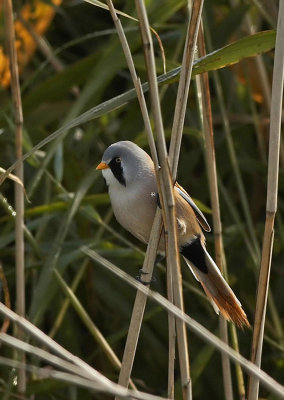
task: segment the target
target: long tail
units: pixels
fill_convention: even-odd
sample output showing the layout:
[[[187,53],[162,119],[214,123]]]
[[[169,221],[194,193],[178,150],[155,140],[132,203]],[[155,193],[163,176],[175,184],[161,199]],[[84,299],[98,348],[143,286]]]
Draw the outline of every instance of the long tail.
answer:
[[[197,280],[199,280],[206,294],[211,301],[211,302],[216,312],[220,311],[225,318],[235,323],[239,327],[243,328],[243,326],[250,326],[246,315],[239,301],[221,274],[219,269],[205,248],[201,243],[200,238],[197,236],[191,243],[182,247],[181,252]]]

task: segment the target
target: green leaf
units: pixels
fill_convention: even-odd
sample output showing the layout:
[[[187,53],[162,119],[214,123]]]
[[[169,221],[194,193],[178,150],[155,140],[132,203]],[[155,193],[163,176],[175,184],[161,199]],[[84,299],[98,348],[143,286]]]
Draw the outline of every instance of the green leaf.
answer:
[[[270,30],[251,35],[237,41],[213,52],[195,61],[193,67],[192,76],[226,67],[235,64],[245,58],[255,56],[273,49],[275,45],[276,31]],[[14,170],[17,164],[30,156],[36,151],[52,141],[72,128],[87,122],[125,105],[132,100],[136,98],[135,88],[104,102],[90,109],[79,116],[73,119],[47,137],[36,145],[19,160],[12,165],[0,179],[0,185],[8,175]],[[169,84],[175,82],[179,79],[180,66],[158,77],[158,81],[159,85]],[[148,83],[144,83],[142,86],[144,92],[148,91]]]
[[[223,68],[238,63],[243,59],[267,52],[274,48],[275,44],[276,34],[276,30],[270,30],[251,35],[241,39],[211,53],[204,57],[199,59],[193,66],[193,75],[194,75]]]

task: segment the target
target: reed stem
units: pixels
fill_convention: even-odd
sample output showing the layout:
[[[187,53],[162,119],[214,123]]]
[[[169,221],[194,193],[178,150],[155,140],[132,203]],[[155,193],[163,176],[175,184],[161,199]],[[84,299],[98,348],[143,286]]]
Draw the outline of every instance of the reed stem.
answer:
[[[284,29],[284,0],[279,1],[278,19],[276,40],[272,88],[272,96],[270,118],[269,147],[268,166],[267,191],[266,217],[259,278],[256,305],[251,356],[251,361],[260,367],[261,363],[264,331],[269,283],[271,264],[271,259],[274,237],[274,222],[277,209],[278,184],[279,166],[279,160],[281,133],[281,121],[283,94],[284,68],[284,47],[283,43]],[[250,377],[248,388],[248,400],[255,400],[258,398],[259,386],[259,380],[255,377]]]
[[[14,106],[15,126],[15,141],[16,159],[20,160],[22,156],[23,114],[22,110],[21,93],[20,87],[15,35],[13,13],[13,6],[11,0],[5,0],[5,14],[9,56],[11,77],[11,87]],[[25,277],[24,270],[25,266],[24,261],[24,192],[22,187],[17,183],[15,183],[15,209],[16,213],[15,222],[15,241],[16,275],[16,312],[21,316],[25,316]],[[18,350],[17,355],[23,366],[19,368],[18,381],[18,391],[25,394],[26,388],[25,354]],[[23,179],[24,171],[23,162],[19,162],[16,167],[15,174],[23,184]],[[20,329],[15,334],[19,339],[23,339],[23,333]]]

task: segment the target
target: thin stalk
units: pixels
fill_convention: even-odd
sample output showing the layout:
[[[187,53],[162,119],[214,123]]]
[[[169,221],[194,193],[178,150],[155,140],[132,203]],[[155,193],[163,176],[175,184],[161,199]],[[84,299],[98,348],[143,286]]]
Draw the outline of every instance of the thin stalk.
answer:
[[[108,7],[114,22],[122,47],[126,60],[136,92],[142,115],[149,144],[152,158],[155,166],[156,174],[158,174],[159,166],[156,148],[152,130],[150,118],[148,113],[145,99],[140,80],[137,75],[135,67],[129,46],[121,23],[116,13],[115,9],[111,0],[107,0]]]
[[[233,144],[229,121],[228,115],[226,111],[223,93],[218,71],[213,71],[213,78],[215,85],[217,96],[222,118],[228,149],[233,170],[239,191],[244,213],[246,217],[248,228],[248,235],[241,228],[241,231],[245,238],[245,242],[250,251],[250,252],[255,263],[257,263],[259,259],[259,251],[258,244],[252,221],[251,214],[249,210],[248,201],[244,189],[244,187],[240,171],[238,164],[235,150]],[[237,379],[239,395],[241,396],[244,390],[243,385],[243,374],[240,366],[236,364]],[[235,330],[235,333],[233,343],[235,350],[238,351],[237,335]],[[210,49],[212,49],[211,38],[207,29],[207,39]],[[226,261],[224,257],[224,262],[223,264],[224,270],[223,273],[227,279]],[[222,189],[223,185],[221,180],[219,180],[219,185]],[[238,222],[239,220],[237,213],[234,213]],[[234,208],[230,206],[229,209],[233,212]],[[225,187],[222,193],[226,193]],[[235,326],[231,329],[236,330]],[[241,227],[241,223],[237,225]]]
[[[225,257],[223,249],[222,230],[219,198],[217,178],[216,163],[212,117],[211,101],[208,74],[209,73],[205,73],[200,76],[201,90],[201,96],[203,115],[203,124],[205,139],[205,151],[207,163],[207,167],[211,201],[213,214],[213,223],[215,247],[215,254],[216,264],[223,273],[225,263],[222,261]],[[224,388],[226,400],[233,400],[233,392],[231,374],[231,369],[228,355],[222,354],[222,364]],[[228,343],[227,321],[220,315],[219,325],[220,327],[220,336],[225,343]],[[201,24],[198,37],[198,45],[200,56],[204,57],[206,53],[204,37],[202,24]]]
[[[53,273],[58,283],[63,290],[66,296],[70,301],[73,307],[89,331],[108,359],[115,369],[120,370],[121,366],[121,363],[111,347],[85,310],[81,303],[79,301],[70,287],[66,283],[62,277],[56,269],[54,269]],[[132,389],[136,389],[135,385],[134,385],[133,381],[130,381],[130,385]]]
[[[272,87],[272,96],[270,118],[270,127],[268,169],[267,190],[266,218],[259,278],[257,296],[251,357],[251,361],[260,367],[261,363],[264,330],[266,311],[269,283],[274,235],[274,223],[277,206],[280,143],[281,135],[281,119],[283,95],[284,67],[284,48],[283,44],[284,26],[283,22],[284,12],[284,0],[280,0],[279,4],[275,54]],[[259,386],[259,380],[256,378],[249,378],[249,391],[248,400],[254,400],[258,398]]]
[[[252,342],[251,353],[251,361],[260,367],[261,361],[265,322],[269,284],[271,264],[271,260],[274,237],[274,223],[275,213],[269,213],[267,210],[266,216],[265,229],[263,242],[262,255],[258,285],[256,307]],[[258,400],[259,382],[257,378],[250,378],[248,385],[248,400]]]
[[[203,6],[203,0],[201,1],[194,1],[191,12],[191,16],[188,27],[184,49],[179,83],[173,122],[169,154],[169,160],[171,167],[172,179],[175,181],[177,173],[178,162],[182,137],[186,110],[192,70],[199,26],[201,18],[201,14]],[[173,359],[175,355],[174,343],[176,334],[173,326],[169,331],[169,360]],[[174,389],[172,380],[174,372],[174,361],[169,366],[168,394],[169,398],[173,398],[174,394]],[[173,280],[171,268],[167,268],[167,279],[168,297],[171,302],[173,297]],[[169,326],[170,328],[173,321],[169,314]],[[172,330],[173,335],[170,334]]]
[[[271,108],[271,85],[269,79],[268,74],[265,67],[263,55],[259,55],[254,58],[256,66],[260,79],[259,81],[262,89],[264,99],[264,103],[267,115],[269,116]],[[266,137],[263,132],[260,131],[260,126],[258,112],[252,97],[250,95],[251,101],[252,113],[254,121],[256,133],[260,151],[261,158],[266,166],[267,160],[267,154],[266,147],[264,141],[264,137]],[[268,299],[268,304],[269,310],[274,326],[275,331],[279,338],[283,338],[283,331],[281,321],[279,314],[273,305],[274,305],[273,295],[270,292]],[[250,34],[255,34],[256,32],[255,26],[251,20],[250,14],[246,14],[246,25],[247,29]],[[284,167],[284,145],[282,137],[280,139],[280,165]],[[276,216],[276,222],[281,226],[280,214],[278,213]]]
[[[6,23],[8,48],[10,61],[11,81],[12,99],[13,97],[15,119],[16,131],[15,145],[16,147],[16,157],[19,161],[22,157],[22,141],[23,119],[20,84],[16,48],[16,43],[14,27],[12,0],[5,0],[5,15]],[[16,311],[21,316],[25,316],[25,286],[24,263],[24,192],[22,187],[16,183],[15,186],[15,206],[16,214],[15,223],[16,273]],[[23,352],[19,351],[18,354],[19,359],[22,363],[22,367],[19,369],[18,382],[18,391],[23,394],[26,390],[25,356]],[[23,182],[24,169],[23,168],[23,162],[19,162],[16,167],[16,176]],[[24,338],[22,331],[17,331],[16,336],[20,339]]]
[[[114,383],[84,361],[67,350],[57,343],[29,321],[15,313],[0,302],[0,313],[8,318],[24,330],[36,340],[40,342],[60,357],[57,357],[50,353],[45,351],[38,347],[35,355],[44,359],[49,362],[53,359],[57,363],[55,364],[61,366],[63,364],[73,369],[73,372],[76,368],[76,373],[84,377],[94,386],[99,385],[102,387],[102,391],[109,392],[114,395],[118,395],[124,398],[142,399],[167,400],[164,398],[137,391],[128,390]],[[13,347],[23,349],[25,352],[35,347],[27,343],[18,339],[10,337],[13,342]],[[0,332],[0,342],[4,337],[7,338],[10,336]],[[15,344],[19,342],[19,346]]]
[[[233,391],[232,378],[230,360],[228,356],[222,353],[221,358],[222,362],[223,384],[225,399],[228,400],[234,400]],[[220,337],[224,342],[228,344],[229,343],[228,332],[228,325],[226,320],[221,316],[219,318],[219,325]]]
[[[66,314],[68,308],[71,302],[70,298],[66,297],[63,303],[56,319],[51,329],[48,334],[51,338],[54,338]],[[70,287],[70,290],[74,293],[76,290],[86,270],[88,262],[87,260],[84,260],[82,265],[78,270],[72,283]]]
[[[179,309],[183,310],[183,305],[182,288],[176,227],[175,203],[173,192],[173,184],[170,170],[169,169],[168,157],[165,140],[158,90],[154,53],[148,18],[145,5],[142,0],[136,0],[136,5],[144,50],[144,55],[148,77],[153,116],[157,141],[157,148],[160,167],[161,186],[162,190],[159,194],[162,201],[163,219],[165,229],[167,264],[168,268],[172,268],[173,286],[174,302]],[[183,398],[188,399],[192,399],[189,367],[189,361],[186,331],[184,322],[177,321],[177,337]]]
[[[156,396],[137,391],[128,390],[112,382],[94,369],[92,369],[92,376],[88,376],[80,366],[74,364],[68,360],[67,361],[44,350],[38,347],[29,344],[25,342],[3,333],[0,333],[0,341],[17,349],[21,349],[26,352],[44,360],[57,367],[69,372],[67,372],[69,378],[67,382],[72,385],[76,385],[81,380],[80,386],[94,390],[107,393],[111,395],[119,395],[123,398],[130,399],[137,399],[144,400],[145,398],[153,400],[166,400],[164,397]],[[49,375],[53,368],[48,368],[45,376],[53,376],[53,377],[64,381],[64,376],[65,372],[53,370],[56,373]],[[36,368],[32,371],[36,374],[36,371],[42,372],[42,368]],[[14,365],[20,367],[20,363],[14,361]],[[1,357],[1,363],[4,363],[5,358]]]
[[[143,116],[146,129],[148,136],[148,140],[150,144],[150,149],[154,144],[148,114],[146,109],[144,97],[142,96],[142,92],[140,84],[138,81],[132,59],[123,30],[119,21],[118,20],[111,2],[109,0],[108,4],[114,20],[122,45],[134,83],[137,93],[141,92],[140,93],[140,99],[139,101]],[[169,371],[172,371],[173,371],[173,364],[174,352],[173,345],[170,344],[170,353],[173,357],[169,357]],[[172,372],[169,375],[169,396],[171,396],[173,391],[173,386],[170,381],[173,381],[173,376]],[[172,338],[176,335],[175,334],[174,330],[171,334],[171,327],[169,332],[170,338],[170,342],[172,342]],[[156,165],[157,156],[155,151],[151,153],[155,155],[153,157],[155,165]],[[171,297],[171,291],[169,283],[168,286],[169,297]],[[191,51],[192,60],[193,62],[194,45]],[[173,325],[170,316],[169,326],[172,327],[175,325]],[[169,281],[171,281],[171,276],[170,271],[168,273],[169,277]],[[143,110],[146,110],[146,119],[143,113]],[[158,170],[156,167],[156,174],[159,178]],[[137,86],[137,82],[139,83]]]
[[[248,229],[249,237],[251,244],[254,249],[254,262],[258,264],[260,257],[260,253],[259,246],[254,228],[254,225],[252,219],[248,202],[240,169],[237,158],[236,152],[234,146],[231,132],[230,127],[228,115],[225,105],[224,97],[221,84],[219,75],[217,71],[213,71],[213,78],[215,85],[216,92],[221,113],[224,127],[224,131],[226,140],[231,163],[237,186],[240,195],[240,199],[242,206],[243,212],[247,223]],[[207,34],[206,38],[209,45],[209,49],[211,52],[212,46],[211,39],[209,30],[206,30]]]
[[[246,393],[244,379],[243,373],[240,364],[235,364],[236,371],[238,388],[239,396],[239,400],[245,400],[246,398]],[[239,346],[236,328],[232,323],[230,326],[232,346],[239,354]]]
[[[175,109],[169,153],[169,162],[171,166],[172,179],[175,181],[177,173],[178,162],[182,137],[186,110],[190,83],[198,30],[200,22],[203,4],[203,0],[194,2],[190,20],[188,26],[185,45],[184,48],[182,64]],[[175,347],[176,333],[174,327],[174,318],[169,314],[169,360],[168,383],[168,398],[174,398],[174,369]],[[173,292],[173,284],[172,269],[167,267],[167,283],[168,299],[172,302],[174,301]]]
[[[118,383],[122,386],[128,386],[133,365],[140,331],[147,299],[147,294],[137,291],[133,310],[130,323],[122,361],[122,366],[119,377]],[[149,242],[152,245],[147,247],[147,249],[143,265],[143,270],[148,279],[151,279],[157,251],[161,231],[162,223],[161,213],[158,209],[153,224]]]
[[[143,91],[140,80],[137,75],[129,46],[122,26],[115,9],[111,0],[106,0],[117,31],[128,66],[136,91],[151,152],[152,157],[154,164],[157,177],[158,176],[159,164],[149,116]],[[121,385],[127,387],[129,383],[137,346],[139,336],[142,324],[147,298],[143,293],[137,291],[125,346],[118,382]],[[162,226],[162,220],[160,211],[158,209],[153,224],[151,234],[149,240],[152,246],[148,246],[143,265],[143,271],[150,284],[153,272],[158,245],[160,238]]]
[[[169,350],[168,355],[168,399],[174,399],[174,393],[175,371],[175,361],[176,351],[175,347],[176,341],[176,325],[175,318],[172,314],[168,313],[168,319],[169,341],[168,346]],[[173,291],[172,272],[171,268],[167,268],[167,296],[168,300],[172,303],[174,302]]]
[[[258,367],[230,347],[202,325],[181,310],[176,306],[168,301],[165,297],[143,285],[125,272],[94,251],[83,245],[80,249],[85,254],[124,281],[128,284],[142,292],[152,299],[166,310],[185,322],[191,331],[207,343],[213,346],[220,351],[226,353],[234,363],[238,363],[251,375],[256,376],[267,389],[272,393],[277,394],[280,398],[284,398],[284,387],[274,379]],[[10,315],[5,306],[0,303],[0,312]]]
[[[188,97],[193,63],[197,40],[197,38],[203,6],[203,0],[195,0],[192,5],[190,24],[189,22],[183,57],[180,75],[176,104],[173,123],[169,153],[169,158],[172,169],[172,177],[175,182],[176,177],[181,143]]]
[[[52,338],[55,336],[63,320],[68,308],[70,304],[70,300],[67,296],[63,303],[56,319],[48,335]],[[85,259],[82,263],[81,267],[78,270],[76,274],[70,287],[72,292],[76,292],[78,286],[85,273],[89,261]],[[98,241],[107,227],[109,228],[108,223],[113,214],[111,208],[107,213],[107,214],[103,222],[97,231],[94,239]]]
[[[260,258],[259,246],[255,232],[247,197],[246,194],[243,181],[234,146],[228,119],[227,113],[225,108],[225,104],[219,76],[217,72],[213,72],[213,78],[215,82],[216,91],[219,99],[219,103],[223,120],[225,124],[224,126],[224,130],[233,171],[236,181],[239,193],[244,215],[247,223],[249,236],[251,242],[254,249],[254,260],[257,264]]]

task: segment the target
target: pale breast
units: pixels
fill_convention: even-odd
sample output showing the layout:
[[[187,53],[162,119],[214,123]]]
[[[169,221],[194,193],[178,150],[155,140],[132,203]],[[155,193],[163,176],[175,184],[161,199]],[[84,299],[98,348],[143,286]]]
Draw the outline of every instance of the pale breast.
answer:
[[[137,186],[134,191],[129,187],[127,191],[122,186],[113,190],[110,188],[109,192],[114,213],[117,220],[123,227],[140,240],[147,243],[150,235],[151,229],[157,206],[156,193],[154,190],[137,190]]]
[[[120,224],[128,231],[144,243],[148,243],[155,214],[157,207],[157,189],[154,181],[148,180],[147,185],[139,185],[128,186],[127,189],[122,185],[118,184],[109,186],[109,193],[115,217]],[[177,221],[178,244],[181,246],[189,242],[198,234],[201,238],[204,243],[204,237],[201,228],[191,207],[178,193],[175,193]],[[162,236],[159,247],[160,251],[164,251],[164,238]]]

